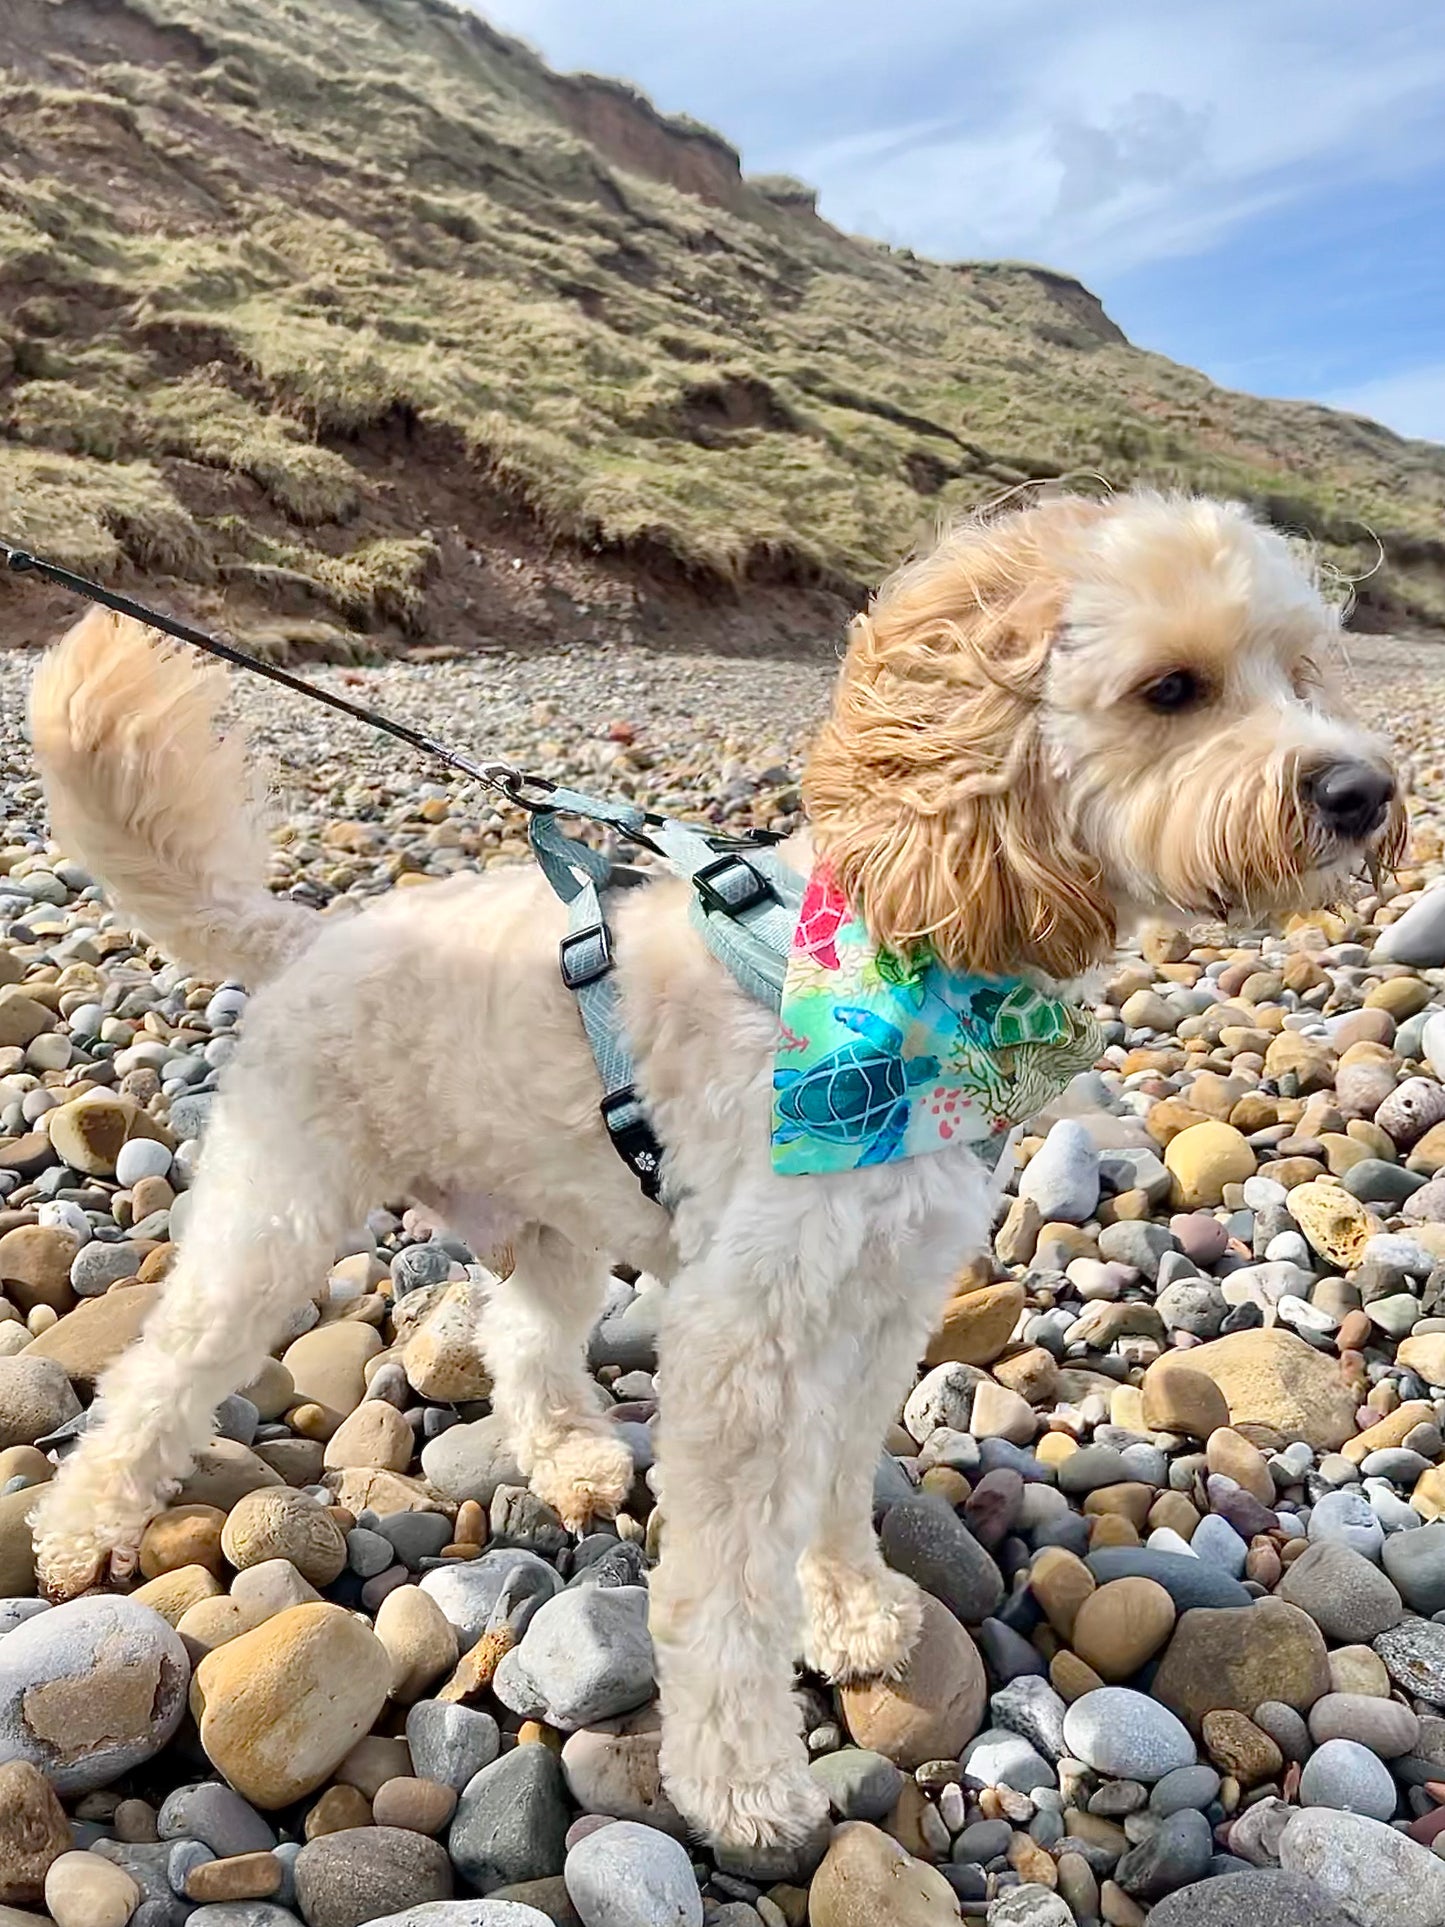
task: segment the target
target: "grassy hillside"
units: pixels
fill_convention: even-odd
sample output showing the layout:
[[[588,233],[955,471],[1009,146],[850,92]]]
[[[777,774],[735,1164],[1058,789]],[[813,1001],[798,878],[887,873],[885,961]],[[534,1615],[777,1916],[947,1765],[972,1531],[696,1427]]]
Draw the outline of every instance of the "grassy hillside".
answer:
[[[1363,620],[1445,623],[1445,450],[1315,406],[1256,401],[1128,344],[1086,290],[1064,276],[1018,264],[935,264],[828,228],[799,182],[744,179],[726,142],[610,81],[554,75],[526,50],[448,0],[7,0],[0,27],[0,529],[112,579],[168,578],[169,599],[285,642],[508,640],[525,581],[534,632],[619,611],[643,635],[656,605],[763,608],[811,589],[853,598],[938,518],[1022,480],[1078,470],[1228,491],[1314,538],[1352,576],[1386,560],[1361,591]]]

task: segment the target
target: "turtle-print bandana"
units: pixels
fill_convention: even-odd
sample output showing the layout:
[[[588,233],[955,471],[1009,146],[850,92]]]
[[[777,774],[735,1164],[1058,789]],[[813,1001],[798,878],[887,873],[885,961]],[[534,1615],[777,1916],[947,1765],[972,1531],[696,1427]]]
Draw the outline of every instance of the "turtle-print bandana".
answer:
[[[904,962],[876,946],[825,866],[819,865],[809,879],[788,961],[780,1011],[781,1035],[775,1058],[771,1140],[773,1167],[783,1175],[842,1171],[912,1158],[961,1142],[978,1144],[986,1159],[1012,1128],[1041,1110],[1077,1072],[1094,1064],[1103,1043],[1090,1015],[1045,994],[1023,981],[953,972],[925,957]]]

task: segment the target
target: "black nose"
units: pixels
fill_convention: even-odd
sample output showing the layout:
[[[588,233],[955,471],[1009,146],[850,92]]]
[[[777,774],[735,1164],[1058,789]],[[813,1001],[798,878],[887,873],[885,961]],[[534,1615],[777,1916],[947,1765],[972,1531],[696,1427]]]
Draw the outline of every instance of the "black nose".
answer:
[[[1359,839],[1372,835],[1383,823],[1396,791],[1393,776],[1366,762],[1349,761],[1329,764],[1311,772],[1305,779],[1303,788],[1307,802],[1329,829],[1344,838]]]

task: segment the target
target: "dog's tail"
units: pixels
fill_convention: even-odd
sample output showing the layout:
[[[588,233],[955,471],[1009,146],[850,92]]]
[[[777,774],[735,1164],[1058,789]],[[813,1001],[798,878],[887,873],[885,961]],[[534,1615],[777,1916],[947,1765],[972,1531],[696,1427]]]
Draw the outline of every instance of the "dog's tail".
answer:
[[[279,970],[309,942],[320,922],[315,913],[271,894],[266,885],[269,847],[258,786],[247,772],[245,739],[239,730],[221,737],[214,719],[226,685],[224,672],[138,622],[96,607],[86,614],[42,661],[32,685],[29,721],[56,837],[109,889],[122,911],[176,962],[208,978],[234,977],[253,987]]]

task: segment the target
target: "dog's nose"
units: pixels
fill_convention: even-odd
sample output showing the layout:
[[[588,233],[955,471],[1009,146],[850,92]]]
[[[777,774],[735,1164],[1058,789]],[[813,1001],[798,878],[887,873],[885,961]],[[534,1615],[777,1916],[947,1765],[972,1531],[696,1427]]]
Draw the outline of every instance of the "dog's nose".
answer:
[[[1396,791],[1393,776],[1373,765],[1362,761],[1343,761],[1322,766],[1305,778],[1304,789],[1308,804],[1330,830],[1343,837],[1360,840],[1381,828]]]

